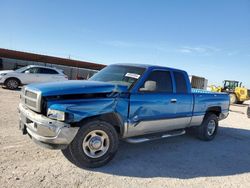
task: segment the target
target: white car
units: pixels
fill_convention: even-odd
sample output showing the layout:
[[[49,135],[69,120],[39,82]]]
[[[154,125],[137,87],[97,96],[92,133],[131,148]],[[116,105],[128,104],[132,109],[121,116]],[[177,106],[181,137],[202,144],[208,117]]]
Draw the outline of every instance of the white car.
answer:
[[[0,71],[0,84],[5,86],[10,89],[17,89],[19,86],[34,83],[48,82],[52,82],[63,81],[68,80],[68,77],[64,74],[62,70],[55,68],[47,67],[43,66],[31,65],[15,70],[16,71],[10,70]]]

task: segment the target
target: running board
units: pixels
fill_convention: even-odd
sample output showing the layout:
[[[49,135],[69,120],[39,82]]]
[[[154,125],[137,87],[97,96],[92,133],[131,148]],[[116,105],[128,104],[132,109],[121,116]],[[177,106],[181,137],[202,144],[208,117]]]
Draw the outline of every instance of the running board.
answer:
[[[143,137],[134,137],[125,139],[126,142],[131,143],[135,143],[133,144],[146,142],[150,141],[160,139],[172,137],[183,135],[187,132],[184,130],[180,130],[182,131],[177,131],[171,132],[164,134],[163,134],[159,136],[151,135],[153,136]]]

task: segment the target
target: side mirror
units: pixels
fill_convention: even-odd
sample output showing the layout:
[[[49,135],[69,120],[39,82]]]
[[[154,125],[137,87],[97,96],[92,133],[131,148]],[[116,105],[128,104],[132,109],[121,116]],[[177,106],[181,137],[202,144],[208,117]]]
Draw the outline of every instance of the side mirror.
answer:
[[[139,91],[155,91],[157,87],[156,82],[154,81],[149,80],[144,83],[144,87],[139,89]]]
[[[23,73],[28,74],[30,73],[29,70],[27,70]]]

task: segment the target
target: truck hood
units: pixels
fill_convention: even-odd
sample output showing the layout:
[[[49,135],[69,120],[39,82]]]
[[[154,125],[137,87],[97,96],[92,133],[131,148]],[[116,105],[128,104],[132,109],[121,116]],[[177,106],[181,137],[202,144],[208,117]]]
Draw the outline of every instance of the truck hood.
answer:
[[[42,96],[53,96],[62,95],[81,94],[88,94],[101,93],[120,92],[124,92],[128,91],[128,90],[127,86],[110,83],[106,82],[88,81],[75,80],[72,80],[68,81],[58,82],[54,82],[35,84],[31,84],[25,87],[28,89],[34,90],[42,93]]]

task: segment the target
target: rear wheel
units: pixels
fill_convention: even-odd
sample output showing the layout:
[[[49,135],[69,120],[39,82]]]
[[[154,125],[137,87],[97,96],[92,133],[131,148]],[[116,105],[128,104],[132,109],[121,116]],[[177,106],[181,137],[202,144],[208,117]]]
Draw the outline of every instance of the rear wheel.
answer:
[[[235,94],[233,93],[231,93],[229,94],[230,98],[230,104],[236,104],[237,102],[237,98]]]
[[[204,118],[204,119],[202,123],[198,128],[197,126],[197,134],[198,138],[202,140],[209,141],[214,139],[217,133],[218,127],[218,119],[217,115],[216,115],[212,113],[208,113]]]
[[[68,159],[72,162],[79,167],[84,168],[93,168],[102,166],[109,162],[113,158],[117,151],[118,147],[119,140],[118,139],[118,135],[115,129],[112,125],[107,122],[98,120],[92,120],[82,125],[74,139],[68,147],[68,148],[65,152]]]
[[[5,81],[5,86],[9,89],[13,90],[18,88],[20,84],[19,80],[15,78],[10,78]]]

